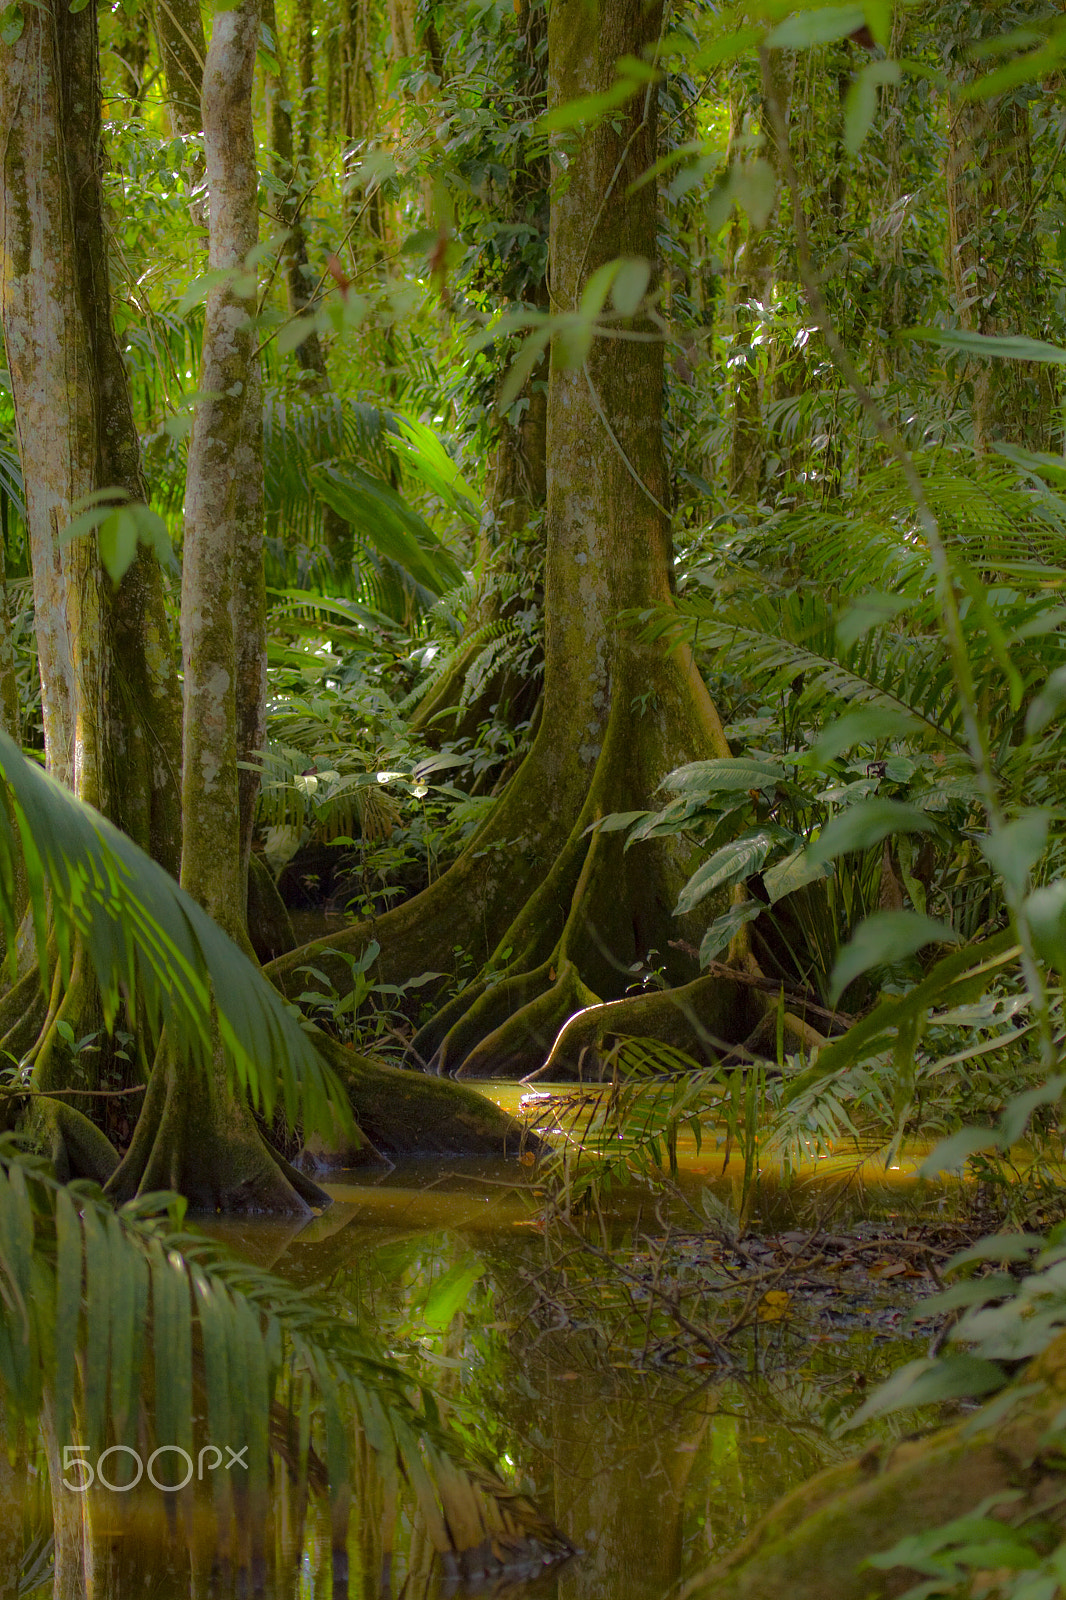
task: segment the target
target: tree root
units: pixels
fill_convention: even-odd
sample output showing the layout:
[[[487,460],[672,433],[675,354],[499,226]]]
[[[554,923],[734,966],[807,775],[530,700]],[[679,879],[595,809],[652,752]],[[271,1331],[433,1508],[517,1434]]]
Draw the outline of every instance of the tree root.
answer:
[[[376,1150],[391,1157],[412,1154],[470,1155],[475,1154],[513,1154],[538,1148],[540,1143],[523,1125],[478,1092],[439,1077],[379,1064],[322,1035],[316,1035],[317,1046],[347,1089],[355,1119]]]
[[[1013,1522],[1041,1514],[1062,1529],[1066,1480],[1055,1444],[1055,1426],[1066,1395],[1066,1333],[1062,1335],[1018,1377],[1014,1404],[1005,1415],[998,1396],[979,1413],[922,1439],[872,1447],[854,1461],[828,1469],[781,1500],[733,1553],[689,1583],[680,1600],[871,1600],[900,1594],[920,1576],[904,1568],[881,1572],[861,1566],[870,1555],[890,1549],[900,1540],[973,1512],[980,1502],[999,1491],[1019,1491],[1019,1498],[995,1514]]]
[[[218,1043],[210,1066],[187,1059],[176,1068],[170,1061],[170,1045],[163,1038],[130,1146],[105,1190],[118,1203],[158,1190],[174,1190],[186,1196],[191,1212],[309,1217],[313,1208],[330,1204],[328,1195],[269,1146],[258,1129],[246,1102],[233,1093]]]
[[[576,1011],[559,1031],[542,1066],[529,1074],[526,1080],[600,1076],[616,1043],[629,1036],[655,1040],[693,1055],[710,1067],[729,1055],[761,1025],[765,1015],[760,996],[751,987],[722,976],[702,977],[679,988],[648,992]]]

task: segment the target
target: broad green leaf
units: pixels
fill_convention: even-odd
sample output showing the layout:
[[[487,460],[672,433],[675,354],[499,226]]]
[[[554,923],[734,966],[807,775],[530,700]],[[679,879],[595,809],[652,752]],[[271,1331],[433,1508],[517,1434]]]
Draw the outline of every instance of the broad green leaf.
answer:
[[[895,834],[911,832],[935,832],[935,824],[917,807],[887,798],[871,796],[848,808],[830,820],[810,849],[810,860],[815,864],[835,859],[844,853],[868,848]]]
[[[967,1161],[972,1155],[999,1148],[999,1141],[995,1130],[969,1127],[958,1130],[939,1142],[922,1163],[919,1170],[921,1176],[934,1179],[942,1173],[956,1173],[963,1169]]]
[[[765,908],[760,901],[751,901],[732,907],[710,925],[701,943],[699,957],[701,967],[707,966],[731,943],[734,936],[743,926],[757,918]]]
[[[741,790],[755,790],[771,792],[788,777],[784,767],[738,757],[734,758],[719,758],[692,763],[672,771],[662,782],[660,787],[675,794],[702,793],[708,794]]]
[[[434,1282],[427,1292],[421,1306],[421,1320],[430,1328],[442,1331],[449,1326],[453,1318],[466,1302],[474,1285],[484,1274],[486,1267],[480,1257],[471,1254],[453,1265]]]
[[[619,271],[620,265],[619,260],[610,260],[599,267],[589,276],[582,293],[579,309],[579,314],[582,318],[590,321],[598,317],[604,306],[613,283]]]
[[[847,1430],[852,1430],[875,1418],[903,1409],[908,1409],[954,1399],[978,1397],[1000,1390],[1006,1381],[1004,1371],[996,1364],[972,1355],[961,1354],[942,1357],[936,1360],[919,1359],[906,1364],[875,1391],[846,1424]]]
[[[717,888],[739,881],[760,870],[774,846],[791,837],[785,830],[777,828],[765,828],[731,841],[700,866],[682,890],[674,910],[674,915],[685,915]]]
[[[1034,1250],[1040,1248],[1044,1241],[1041,1235],[1027,1233],[1011,1233],[986,1236],[954,1255],[943,1271],[954,1272],[964,1265],[979,1261],[1018,1261],[1026,1259]]]
[[[1061,974],[1066,974],[1066,879],[1059,879],[1052,883],[1034,890],[1025,901],[1024,908],[1038,955]]]
[[[15,3],[6,5],[0,15],[0,40],[6,47],[13,47],[21,37],[25,24],[23,9],[20,4]]]
[[[772,215],[776,199],[777,182],[773,169],[765,159],[758,158],[739,163],[735,167],[732,188],[733,197],[748,215],[754,228],[758,230],[764,228]]]
[[[1051,673],[1038,693],[1027,708],[1025,727],[1027,737],[1034,737],[1043,731],[1066,707],[1066,667],[1059,667]]]
[[[311,469],[311,480],[318,495],[385,559],[393,562],[432,593],[439,595],[461,583],[463,576],[454,558],[426,522],[390,485],[370,474],[350,460],[317,465]]]
[[[877,112],[879,88],[899,83],[901,75],[899,64],[891,60],[871,62],[862,68],[848,90],[845,103],[845,122],[844,141],[847,152],[853,156],[857,154],[870,130]]]
[[[518,398],[527,382],[543,359],[552,336],[550,329],[540,328],[527,336],[507,372],[499,391],[496,409],[505,414]]]
[[[599,832],[608,833],[623,831],[653,814],[648,811],[640,810],[617,813],[610,813],[601,819],[589,825],[585,832],[590,834]]]
[[[866,11],[863,5],[828,5],[812,9],[801,10],[781,23],[769,33],[765,41],[768,48],[801,49],[846,37],[867,24]]]
[[[1066,348],[1055,346],[1045,342],[1017,335],[988,335],[961,329],[911,328],[901,336],[910,339],[933,344],[945,349],[960,351],[967,355],[980,358],[1038,362],[1048,364],[1066,364]]]
[[[624,258],[619,262],[617,273],[611,288],[611,297],[614,308],[621,316],[631,317],[636,314],[647,290],[651,277],[651,267],[649,262],[642,258]]]
[[[837,618],[836,629],[837,641],[843,649],[849,649],[862,637],[873,628],[881,626],[913,607],[913,601],[897,595],[870,591],[856,598]]]
[[[1047,811],[1032,810],[1014,819],[980,841],[981,850],[1004,883],[1019,896],[1024,891],[1031,871],[1043,854],[1046,847],[1051,814]]]
[[[958,937],[950,925],[913,911],[880,911],[865,919],[859,926],[849,944],[840,952],[833,969],[830,985],[830,1003],[835,1005],[846,988],[855,978],[872,967],[887,965],[907,958],[929,944],[958,944]]]
[[[763,873],[763,885],[772,904],[813,882],[832,876],[834,869],[830,863],[814,864],[810,862],[807,848],[804,844]]]
[[[912,737],[920,731],[917,721],[905,712],[882,706],[866,706],[846,713],[824,728],[804,759],[811,764],[822,767],[858,744],[873,744],[888,739],[898,740]]]

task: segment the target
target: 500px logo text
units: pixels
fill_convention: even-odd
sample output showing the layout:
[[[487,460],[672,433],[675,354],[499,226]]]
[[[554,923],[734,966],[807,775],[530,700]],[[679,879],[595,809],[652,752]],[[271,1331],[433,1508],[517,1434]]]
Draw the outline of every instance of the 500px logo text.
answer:
[[[77,1493],[85,1493],[96,1484],[113,1492],[127,1492],[137,1486],[145,1475],[154,1487],[164,1492],[176,1492],[186,1487],[195,1477],[202,1482],[206,1472],[213,1472],[220,1467],[227,1472],[238,1466],[247,1472],[249,1463],[244,1459],[247,1445],[236,1451],[226,1445],[225,1450],[228,1459],[223,1462],[223,1450],[212,1444],[204,1445],[195,1460],[184,1448],[174,1445],[161,1445],[152,1452],[146,1463],[137,1449],[124,1445],[113,1445],[101,1452],[94,1465],[89,1459],[90,1447],[67,1444],[63,1452],[63,1474],[73,1473],[79,1475],[73,1479],[65,1475],[61,1481],[68,1490]],[[105,1462],[122,1455],[131,1458],[136,1474],[127,1482],[112,1481],[105,1472]],[[175,1482],[166,1482],[156,1475],[156,1466],[167,1458],[180,1457],[179,1471],[183,1466],[185,1475]]]

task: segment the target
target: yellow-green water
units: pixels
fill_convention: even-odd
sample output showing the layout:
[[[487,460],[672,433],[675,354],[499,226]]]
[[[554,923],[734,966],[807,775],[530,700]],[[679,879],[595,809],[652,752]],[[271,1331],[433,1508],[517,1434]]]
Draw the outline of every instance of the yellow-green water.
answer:
[[[678,1582],[733,1546],[777,1497],[823,1465],[854,1451],[853,1439],[834,1437],[831,1422],[917,1349],[905,1332],[901,1286],[835,1298],[830,1311],[790,1303],[737,1342],[725,1371],[689,1342],[650,1339],[648,1324],[618,1314],[618,1287],[603,1261],[585,1254],[580,1238],[546,1233],[539,1222],[535,1175],[511,1161],[410,1161],[390,1171],[366,1168],[327,1185],[335,1203],[303,1228],[234,1222],[217,1228],[240,1251],[310,1291],[326,1291],[406,1356],[420,1351],[426,1374],[506,1472],[522,1482],[581,1553],[534,1584],[501,1592],[564,1600],[664,1600]],[[766,1171],[757,1186],[758,1227],[769,1233],[826,1219],[839,1231],[851,1215],[889,1214],[910,1204],[920,1152],[910,1151],[889,1170],[858,1151],[811,1163],[787,1184]],[[125,1545],[124,1577],[107,1591],[107,1600],[173,1599],[190,1593],[185,1578],[167,1578],[158,1520],[133,1524],[104,1504],[115,1512],[114,1540]],[[327,1528],[316,1513],[301,1535],[286,1529],[279,1502],[275,1545],[300,1537],[298,1575],[264,1591],[280,1600],[342,1600],[332,1581]],[[616,1196],[591,1236],[635,1265],[654,1253],[665,1217],[633,1195]],[[744,1164],[682,1147],[681,1215],[704,1187],[734,1200]],[[380,1596],[372,1530],[356,1505],[349,1540],[352,1600]],[[465,1267],[470,1288],[445,1326],[425,1321],[432,1288],[450,1271]],[[390,1592],[407,1600],[442,1593],[440,1578],[420,1566],[406,1577],[401,1538]],[[514,1086],[493,1087],[493,1099],[516,1101]]]

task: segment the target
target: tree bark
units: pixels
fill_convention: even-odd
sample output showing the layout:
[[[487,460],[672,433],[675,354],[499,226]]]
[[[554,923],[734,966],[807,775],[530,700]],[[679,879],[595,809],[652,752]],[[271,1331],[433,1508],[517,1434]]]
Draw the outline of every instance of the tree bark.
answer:
[[[977,102],[955,101],[948,106],[947,203],[951,281],[961,326],[988,335],[1006,334],[1043,336],[1037,325],[1041,292],[1038,280],[1038,236],[1032,217],[1033,190],[1029,103],[1009,94]],[[1034,450],[1050,449],[1056,394],[1054,369],[1039,363],[981,359],[973,364],[973,444],[978,454],[987,454],[998,439]]]
[[[676,895],[692,866],[683,847],[660,840],[624,854],[619,835],[587,833],[598,816],[647,804],[664,775],[687,758],[730,754],[717,715],[686,648],[663,654],[617,620],[628,609],[671,604],[672,555],[662,424],[663,346],[657,339],[598,338],[577,366],[553,347],[548,403],[545,685],[541,726],[528,758],[463,856],[432,888],[378,921],[311,947],[316,963],[330,968],[327,946],[360,948],[372,934],[381,944],[380,975],[402,978],[433,964],[448,966],[458,937],[488,970],[415,1043],[441,1069],[522,1072],[540,1064],[562,1022],[579,1006],[622,994],[652,949],[672,980],[696,976],[690,957],[670,943],[684,938],[684,922],[671,917]],[[553,205],[550,250],[552,299],[563,312],[575,309],[592,271],[622,254],[655,263],[657,210],[654,184],[632,185],[656,159],[656,97],[642,92],[568,150],[565,186]],[[638,0],[556,0],[549,20],[549,104],[556,106],[611,86],[619,57],[653,49],[663,12]],[[307,950],[268,969],[284,984],[310,955]],[[617,321],[618,332],[646,335],[652,326],[640,317]]]

